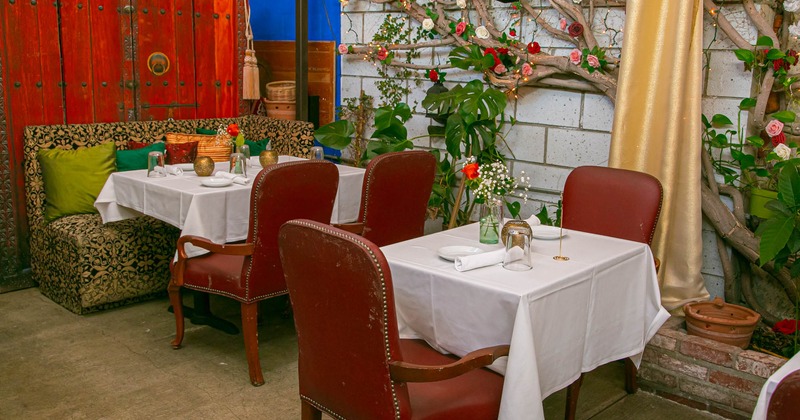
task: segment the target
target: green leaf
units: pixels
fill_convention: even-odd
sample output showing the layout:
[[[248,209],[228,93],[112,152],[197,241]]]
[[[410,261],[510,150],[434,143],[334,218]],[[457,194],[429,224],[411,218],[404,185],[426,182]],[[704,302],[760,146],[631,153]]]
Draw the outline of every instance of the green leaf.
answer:
[[[450,115],[447,121],[446,126],[445,141],[447,150],[450,155],[457,159],[461,158],[461,144],[466,138],[466,133],[462,118],[459,114],[455,113]]]
[[[774,45],[772,40],[773,39],[768,36],[759,36],[755,45],[758,46],[772,47]]]
[[[772,117],[784,123],[790,123],[795,121],[796,116],[794,112],[787,110],[783,110],[772,114]]]
[[[482,71],[491,67],[494,63],[494,58],[488,55],[485,56],[479,47],[473,44],[466,47],[459,47],[452,50],[449,55],[450,63],[455,67],[467,70],[468,69],[473,68],[477,71]]]
[[[711,127],[711,125],[707,117],[703,114],[701,114],[701,119],[705,129],[707,129]]]
[[[764,144],[764,140],[759,136],[747,136],[746,141],[754,147],[757,148],[762,148]]]
[[[728,145],[727,136],[724,134],[718,134],[712,138],[710,144],[711,142],[712,147],[719,148],[723,148],[727,146]]]
[[[766,58],[769,60],[775,60],[785,58],[786,56],[784,52],[777,49],[771,49],[766,53]]]
[[[774,259],[780,250],[784,248],[794,227],[794,221],[792,217],[780,216],[773,216],[760,224],[756,231],[756,235],[761,237],[759,248],[759,263],[762,267],[766,263]]]
[[[747,63],[753,63],[755,60],[755,56],[753,52],[751,50],[747,49],[738,49],[734,51],[734,52],[736,56],[739,60],[744,62]]]
[[[339,150],[346,148],[350,144],[352,136],[355,132],[355,128],[351,122],[347,120],[340,120],[325,125],[316,130],[314,134],[316,140],[325,146]]]
[[[513,202],[506,202],[506,206],[508,209],[511,216],[515,219],[519,217],[519,214],[521,209],[521,205],[519,202],[515,201]]]
[[[754,98],[745,98],[740,102],[739,109],[742,110],[747,110],[753,108],[757,104],[757,100]]]
[[[796,165],[786,165],[781,169],[778,180],[778,191],[779,199],[789,207],[789,208],[796,209],[800,206],[800,174]]]
[[[733,122],[726,116],[722,114],[715,114],[712,118],[711,122],[713,126],[718,127],[722,127],[730,125],[733,125]]]

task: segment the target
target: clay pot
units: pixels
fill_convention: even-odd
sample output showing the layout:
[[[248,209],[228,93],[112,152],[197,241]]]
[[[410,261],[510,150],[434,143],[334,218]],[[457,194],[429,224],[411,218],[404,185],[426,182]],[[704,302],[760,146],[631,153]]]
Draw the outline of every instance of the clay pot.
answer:
[[[756,325],[760,319],[760,315],[750,309],[741,306],[725,303],[720,297],[716,297],[713,302],[698,302],[687,304],[683,307],[686,318],[687,333],[742,348],[748,346]]]

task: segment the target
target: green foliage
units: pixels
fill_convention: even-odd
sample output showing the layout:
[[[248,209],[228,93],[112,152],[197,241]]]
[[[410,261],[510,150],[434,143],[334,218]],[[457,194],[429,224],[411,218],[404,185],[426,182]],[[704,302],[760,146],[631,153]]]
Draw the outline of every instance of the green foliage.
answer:
[[[488,69],[494,65],[494,59],[489,55],[485,55],[477,45],[471,44],[466,47],[459,47],[452,50],[449,55],[449,60],[452,65],[458,68],[466,70],[471,69],[481,72]]]
[[[778,198],[769,202],[766,207],[772,211],[773,215],[760,224],[755,232],[760,238],[759,255],[759,262],[762,266],[768,262],[774,261],[776,269],[783,267],[787,262],[796,258],[800,249],[800,171],[798,167],[800,159],[792,159],[782,167],[778,179]],[[797,263],[792,268],[793,276],[800,274]]]
[[[314,134],[316,140],[321,144],[325,146],[339,150],[346,148],[350,143],[355,130],[354,125],[348,120],[338,120],[323,126],[317,129]]]

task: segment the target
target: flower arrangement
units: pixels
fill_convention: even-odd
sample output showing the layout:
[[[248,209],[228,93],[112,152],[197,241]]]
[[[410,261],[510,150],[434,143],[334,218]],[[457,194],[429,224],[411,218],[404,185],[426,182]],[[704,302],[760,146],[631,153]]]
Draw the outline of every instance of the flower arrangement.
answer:
[[[234,123],[235,124],[229,124],[226,129],[228,135],[231,137],[233,145],[237,147],[237,148],[245,144],[245,140],[243,135],[240,131],[238,125]]]
[[[519,178],[512,177],[505,163],[500,161],[494,161],[481,164],[473,157],[468,157],[461,171],[467,179],[467,185],[474,194],[474,203],[498,203],[505,202],[512,217],[518,218],[521,207],[520,202],[508,202],[505,197],[514,196],[521,198],[523,202],[527,201],[527,192],[530,185],[530,178],[522,171]],[[515,190],[521,186],[526,193],[515,193]]]

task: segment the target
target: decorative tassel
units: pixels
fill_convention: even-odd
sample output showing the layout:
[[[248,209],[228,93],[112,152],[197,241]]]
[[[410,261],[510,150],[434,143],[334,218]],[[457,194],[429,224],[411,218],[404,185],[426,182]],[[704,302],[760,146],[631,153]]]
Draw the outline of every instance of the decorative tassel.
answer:
[[[260,99],[259,73],[253,43],[253,34],[250,22],[250,7],[248,0],[245,5],[246,32],[247,44],[247,48],[245,53],[243,69],[243,88],[242,97],[246,100],[256,100]]]

